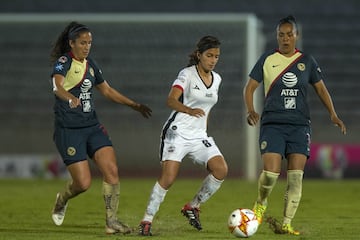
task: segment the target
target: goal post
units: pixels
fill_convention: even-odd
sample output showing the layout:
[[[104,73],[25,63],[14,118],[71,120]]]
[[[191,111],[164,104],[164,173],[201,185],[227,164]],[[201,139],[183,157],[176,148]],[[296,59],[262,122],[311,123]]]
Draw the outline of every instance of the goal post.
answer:
[[[247,38],[246,59],[246,73],[244,77],[244,87],[249,77],[248,75],[262,52],[263,52],[265,44],[265,38],[260,29],[262,28],[261,23],[255,18],[249,18],[247,26]],[[246,122],[246,120],[244,120],[245,130],[245,134],[247,141],[245,141],[245,157],[246,179],[251,180],[256,180],[259,167],[260,157],[258,145],[258,141],[259,129],[258,125],[256,126],[249,126]],[[254,92],[254,105],[255,109],[259,112],[262,107],[262,99],[261,88]],[[248,113],[244,107],[244,119]]]
[[[0,50],[6,58],[0,60],[3,70],[3,83],[6,87],[0,89],[0,94],[10,105],[0,111],[0,125],[7,127],[1,131],[7,137],[0,141],[0,153],[41,154],[57,154],[50,136],[53,129],[53,115],[52,111],[53,97],[49,83],[50,66],[49,55],[52,45],[65,26],[73,20],[88,25],[93,33],[93,44],[90,55],[95,58],[102,70],[107,81],[114,87],[133,99],[148,105],[153,109],[153,117],[148,121],[141,121],[133,111],[108,102],[104,97],[96,97],[96,108],[101,121],[109,131],[115,147],[120,153],[123,172],[134,172],[133,169],[158,169],[158,157],[159,133],[170,112],[165,103],[171,84],[180,70],[187,65],[189,54],[194,50],[196,43],[203,35],[214,35],[221,40],[221,56],[215,70],[223,79],[219,92],[219,99],[209,118],[209,135],[214,136],[216,142],[229,164],[229,176],[233,175],[252,180],[256,178],[258,166],[257,128],[248,127],[246,123],[242,91],[250,70],[264,48],[264,38],[261,21],[252,13],[115,13],[108,14],[67,13],[44,13],[40,14],[0,14],[0,31],[9,37],[0,39]],[[184,161],[183,171],[192,176],[194,169],[190,161]],[[13,92],[18,92],[21,88],[17,101],[13,101]],[[256,109],[260,108],[260,101],[256,100]],[[20,138],[12,139],[13,136],[23,136]],[[19,66],[19,58],[24,64]]]

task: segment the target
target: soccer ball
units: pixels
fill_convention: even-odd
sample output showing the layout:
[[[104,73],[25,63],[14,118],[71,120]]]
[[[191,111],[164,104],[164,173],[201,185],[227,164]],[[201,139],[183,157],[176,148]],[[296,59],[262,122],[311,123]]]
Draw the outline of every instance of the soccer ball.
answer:
[[[239,237],[246,238],[251,236],[255,234],[258,228],[259,223],[256,217],[256,216],[252,210],[243,208],[239,208],[239,209],[234,210],[230,215],[228,219],[228,227],[230,231],[234,236]]]

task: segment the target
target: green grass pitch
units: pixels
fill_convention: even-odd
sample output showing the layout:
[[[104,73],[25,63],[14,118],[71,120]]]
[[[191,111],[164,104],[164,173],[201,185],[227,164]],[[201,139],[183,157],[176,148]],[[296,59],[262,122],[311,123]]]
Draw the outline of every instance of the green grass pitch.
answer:
[[[1,195],[0,200],[0,239],[38,240],[45,239],[56,240],[87,239],[146,239],[134,233],[129,235],[104,235],[104,205],[101,193],[101,180],[96,179],[89,190],[85,193],[70,201],[66,217],[62,226],[55,226],[52,222],[50,213],[55,199],[56,192],[64,186],[66,180],[0,180]],[[266,224],[262,224],[255,235],[250,238],[254,240],[261,239],[271,240],[286,239],[299,239],[303,240],[322,239],[326,240],[333,239],[359,239],[360,213],[360,181],[356,180],[332,181],[304,179],[303,188],[303,197],[295,219],[292,224],[304,234],[300,236],[294,236],[274,234]],[[240,207],[245,208],[251,208],[256,196],[256,182],[250,182],[238,179],[226,179],[221,188],[209,201],[202,205],[201,212],[201,218],[203,230],[199,232],[191,227],[180,213],[180,209],[187,201],[191,199],[201,183],[201,179],[181,179],[177,180],[168,193],[153,223],[153,236],[149,239],[217,239],[237,239],[228,232],[227,225],[227,219],[232,210]],[[133,179],[129,178],[121,179],[121,189],[119,218],[133,227],[137,227],[146,207],[150,191],[156,178]],[[281,220],[285,181],[280,179],[269,199],[269,205],[267,213]]]

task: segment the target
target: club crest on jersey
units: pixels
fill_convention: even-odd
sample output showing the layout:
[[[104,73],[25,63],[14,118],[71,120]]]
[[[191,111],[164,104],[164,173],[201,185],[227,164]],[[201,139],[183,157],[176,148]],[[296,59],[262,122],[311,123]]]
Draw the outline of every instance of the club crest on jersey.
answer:
[[[306,67],[304,63],[299,63],[298,62],[297,67],[300,71],[305,71]]]
[[[66,56],[61,56],[58,60],[58,62],[62,63],[66,63],[68,60]]]
[[[94,77],[95,76],[94,71],[94,70],[91,66],[89,70],[89,71],[92,77]]]

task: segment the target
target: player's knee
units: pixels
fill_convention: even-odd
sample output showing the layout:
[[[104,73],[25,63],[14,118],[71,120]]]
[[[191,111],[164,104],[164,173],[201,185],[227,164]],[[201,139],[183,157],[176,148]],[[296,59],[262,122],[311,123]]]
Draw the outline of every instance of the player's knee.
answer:
[[[223,177],[220,179],[223,179],[227,176],[228,172],[228,168],[227,164],[223,164],[225,165],[221,166],[220,172],[220,176]]]
[[[86,191],[90,188],[91,184],[91,180],[90,179],[88,180],[84,180],[75,184],[73,184],[73,190],[78,194],[79,194]]]
[[[120,181],[119,180],[118,168],[116,164],[112,165],[110,165],[102,171],[104,181],[111,184],[116,184]]]
[[[163,189],[168,190],[173,184],[176,178],[176,176],[172,176],[166,175],[168,176],[161,176],[159,180],[158,181],[159,184]]]
[[[227,176],[228,172],[228,167],[225,161],[223,161],[220,165],[220,163],[211,168],[210,171],[215,178],[219,180],[222,180]]]

